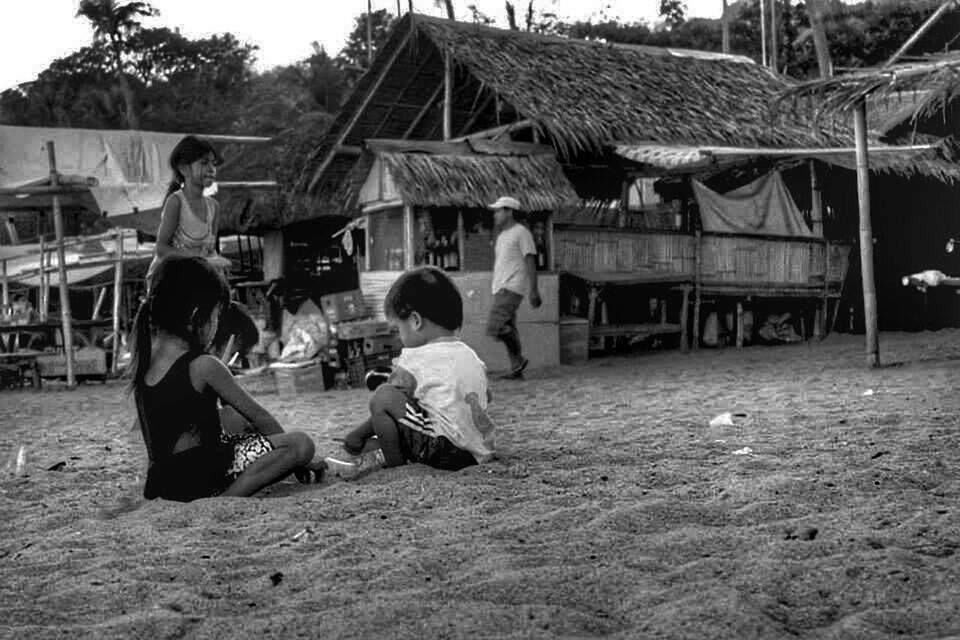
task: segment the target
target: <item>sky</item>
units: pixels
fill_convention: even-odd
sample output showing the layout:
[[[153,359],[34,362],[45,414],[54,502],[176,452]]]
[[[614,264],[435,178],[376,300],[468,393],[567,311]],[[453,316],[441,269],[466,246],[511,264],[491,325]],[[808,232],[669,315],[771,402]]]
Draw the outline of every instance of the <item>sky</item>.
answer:
[[[149,3],[160,11],[159,17],[144,21],[146,26],[178,27],[186,37],[197,38],[230,31],[242,41],[258,45],[256,69],[262,70],[304,59],[312,53],[311,42],[318,41],[332,56],[342,48],[357,16],[367,11],[367,0],[153,0]],[[92,32],[85,19],[74,17],[80,0],[4,0],[3,16],[6,29],[0,41],[0,91],[33,79],[54,60],[72,53],[90,42]],[[553,12],[566,19],[599,19],[604,15],[624,22],[655,21],[658,0],[534,0],[534,9]],[[480,11],[494,18],[499,26],[505,26],[504,0],[453,0],[459,19],[469,19],[468,5],[475,4]],[[689,17],[719,17],[723,0],[687,0]],[[431,0],[413,0],[415,12],[441,16],[446,14]],[[373,10],[397,11],[397,0],[372,0]],[[527,5],[526,0],[515,0],[519,15]],[[401,6],[405,11],[409,0],[400,0]]]

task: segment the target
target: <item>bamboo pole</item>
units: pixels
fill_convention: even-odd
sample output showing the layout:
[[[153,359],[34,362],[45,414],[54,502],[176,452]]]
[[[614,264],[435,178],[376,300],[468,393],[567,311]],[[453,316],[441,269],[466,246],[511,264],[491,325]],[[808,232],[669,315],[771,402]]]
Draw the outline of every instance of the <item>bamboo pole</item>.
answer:
[[[735,344],[738,349],[742,348],[744,344],[744,309],[741,301],[737,301],[736,306],[736,340]]]
[[[859,237],[866,338],[866,358],[868,366],[875,367],[880,365],[877,321],[877,301],[874,277],[873,250],[873,240],[870,203],[870,192],[869,161],[867,149],[867,126],[865,101],[861,99],[854,112],[855,135],[857,148],[857,159],[856,163],[859,209]]]
[[[403,208],[403,244],[404,258],[403,269],[410,269],[414,267],[415,256],[414,255],[414,210],[412,205],[405,204]]]
[[[693,350],[699,350],[700,328],[700,320],[702,297],[702,234],[699,229],[695,231],[695,262],[694,285],[694,301],[693,316],[692,339],[692,346]]]
[[[100,312],[106,297],[107,287],[103,286],[98,286],[91,290],[94,296],[94,301],[93,310],[91,314],[91,320],[95,320],[99,318]]]
[[[768,66],[767,38],[766,19],[766,0],[760,0],[760,16],[761,38],[761,60],[763,68]]]
[[[770,57],[771,68],[774,72],[778,72],[777,37],[778,33],[776,11],[777,0],[770,0],[770,38],[771,42]]]
[[[46,267],[46,260],[47,256],[45,243],[41,226],[39,239],[40,259],[40,280],[38,300],[39,311],[38,312],[41,323],[47,320],[49,306],[48,305],[48,284],[49,276]]]
[[[690,348],[688,336],[689,304],[690,290],[689,285],[682,288],[682,298],[680,318],[681,320],[681,350],[685,352]]]
[[[112,351],[111,370],[115,375],[118,370],[118,366],[121,342],[120,337],[120,319],[123,282],[123,241],[124,237],[122,229],[117,229],[116,240],[116,261],[114,269],[113,297],[112,314],[112,330],[113,334]]]
[[[450,140],[452,137],[452,107],[453,85],[453,75],[451,55],[449,50],[445,50],[444,55],[444,84],[443,117],[443,140]]]
[[[960,5],[960,1],[956,0],[946,0],[934,12],[918,29],[891,57],[883,66],[889,66],[893,64],[903,56],[948,10],[955,6]]]
[[[722,53],[726,54],[730,54],[730,31],[728,11],[728,0],[722,0],[721,28],[722,30]]]
[[[2,304],[4,312],[8,310],[10,305],[9,284],[7,260],[3,258],[2,263]]]
[[[63,220],[59,196],[55,194],[52,199],[55,230],[57,245],[58,268],[61,314],[66,367],[67,385],[70,389],[76,386],[74,370],[73,338],[68,284],[65,257]],[[53,141],[47,141],[47,150],[50,168],[50,177],[52,186],[58,186],[59,176],[56,170],[56,162],[54,145]]]

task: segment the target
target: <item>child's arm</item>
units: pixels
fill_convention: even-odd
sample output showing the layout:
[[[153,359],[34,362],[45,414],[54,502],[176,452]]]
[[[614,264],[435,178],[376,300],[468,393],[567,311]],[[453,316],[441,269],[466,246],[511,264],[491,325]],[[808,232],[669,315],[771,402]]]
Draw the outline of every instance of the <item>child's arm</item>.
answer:
[[[190,377],[194,387],[201,391],[208,386],[218,395],[224,405],[232,407],[252,425],[260,433],[266,436],[283,433],[283,429],[275,418],[240,386],[224,363],[210,355],[201,355],[190,364]]]
[[[180,198],[171,196],[166,199],[161,214],[161,221],[158,229],[156,242],[155,246],[158,257],[165,257],[169,255],[179,255],[182,253],[172,245],[172,241],[179,223],[180,211]]]

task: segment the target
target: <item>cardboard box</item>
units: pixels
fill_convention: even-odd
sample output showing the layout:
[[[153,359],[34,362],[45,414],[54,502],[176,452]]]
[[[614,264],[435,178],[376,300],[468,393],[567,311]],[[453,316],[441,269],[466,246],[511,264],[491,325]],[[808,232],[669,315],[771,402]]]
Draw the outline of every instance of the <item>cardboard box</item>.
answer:
[[[348,320],[366,317],[367,313],[365,304],[360,290],[352,290],[344,292],[326,295],[320,298],[321,309],[329,323],[338,323]]]
[[[84,347],[74,350],[74,376],[106,376],[108,372],[106,362],[106,350],[96,347]],[[59,353],[37,355],[36,360],[41,377],[67,377],[65,354]]]
[[[338,338],[347,340],[352,339],[388,335],[392,333],[391,327],[387,321],[370,318],[366,319],[356,320],[337,323],[335,330]]]

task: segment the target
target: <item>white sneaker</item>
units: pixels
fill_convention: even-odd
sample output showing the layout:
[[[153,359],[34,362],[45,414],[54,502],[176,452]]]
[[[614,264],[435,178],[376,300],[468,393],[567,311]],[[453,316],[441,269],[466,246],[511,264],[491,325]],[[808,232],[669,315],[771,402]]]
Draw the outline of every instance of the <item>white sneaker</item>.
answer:
[[[323,459],[330,473],[345,480],[352,480],[385,466],[385,458],[381,449],[374,449],[358,456],[342,458],[338,458],[330,456]]]

